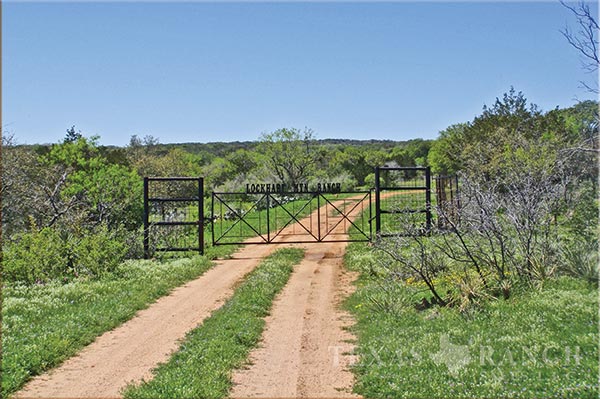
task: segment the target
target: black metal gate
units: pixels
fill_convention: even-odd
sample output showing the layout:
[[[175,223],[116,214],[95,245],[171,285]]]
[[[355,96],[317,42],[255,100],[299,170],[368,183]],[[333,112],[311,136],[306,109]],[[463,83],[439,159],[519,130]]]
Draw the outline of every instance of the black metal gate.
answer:
[[[204,254],[204,189],[202,177],[144,177],[144,235],[143,242],[145,258],[149,258],[151,253],[163,251],[195,251]]]
[[[371,220],[372,216],[370,191],[328,193],[313,191],[286,193],[275,192],[251,193],[214,192],[212,196],[211,214],[212,238],[213,245],[293,243],[369,241],[372,235]]]
[[[409,228],[413,231],[419,231],[425,234],[431,230],[432,224],[431,185],[431,172],[429,167],[376,167],[375,172],[375,207],[376,235],[381,236],[390,236],[404,233]]]

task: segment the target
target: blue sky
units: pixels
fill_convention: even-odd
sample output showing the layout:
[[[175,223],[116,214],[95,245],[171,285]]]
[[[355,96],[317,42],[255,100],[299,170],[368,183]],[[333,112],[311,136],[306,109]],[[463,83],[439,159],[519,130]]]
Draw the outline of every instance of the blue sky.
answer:
[[[578,56],[562,36],[559,29],[575,23],[570,13],[557,2],[503,2],[273,3],[118,3],[3,3],[2,30],[2,126],[21,143],[46,143],[60,141],[71,124],[87,135],[101,135],[101,144],[126,145],[131,134],[156,136],[164,143],[257,140],[261,133],[284,127],[313,128],[318,138],[389,139],[434,138],[449,125],[471,120],[512,86],[544,110],[571,106],[578,100],[594,98],[579,87],[579,81],[592,78],[582,71]]]

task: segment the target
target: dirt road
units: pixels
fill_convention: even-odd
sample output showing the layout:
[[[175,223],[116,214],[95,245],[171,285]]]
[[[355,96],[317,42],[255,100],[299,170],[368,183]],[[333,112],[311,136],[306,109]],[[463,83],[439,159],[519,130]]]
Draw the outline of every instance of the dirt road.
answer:
[[[296,268],[285,288],[276,299],[270,316],[266,317],[266,325],[261,346],[250,354],[251,367],[237,372],[233,375],[234,387],[231,396],[237,398],[260,397],[268,398],[299,397],[311,398],[324,397],[351,397],[353,374],[347,369],[353,358],[347,354],[354,346],[349,342],[354,337],[343,328],[351,324],[350,316],[341,310],[338,305],[345,295],[349,293],[352,277],[341,269],[345,243],[330,244],[307,244],[305,259]]]
[[[351,288],[352,276],[343,271],[342,264],[345,243],[315,243],[300,245],[307,250],[305,259],[297,266],[285,288],[275,301],[272,313],[268,318],[262,346],[251,353],[252,367],[234,374],[235,386],[231,396],[239,397],[351,397],[352,375],[346,366],[354,359],[345,353],[352,350],[351,335],[343,328],[351,323],[350,316],[339,309],[339,303]],[[102,335],[78,354],[50,372],[34,378],[15,397],[72,398],[119,398],[121,389],[131,382],[152,378],[151,370],[159,363],[167,360],[185,334],[199,324],[230,297],[236,284],[278,246],[271,245],[245,246],[230,259],[218,261],[217,265],[198,278],[176,289],[169,295],[162,298],[119,327]],[[348,224],[338,217],[327,214],[328,210],[324,207],[319,211],[331,231],[339,235]],[[289,226],[281,235],[292,234],[295,226]]]
[[[146,309],[139,312],[135,317],[113,330],[105,333],[85,348],[77,355],[69,359],[59,367],[30,381],[16,396],[23,398],[29,397],[54,398],[114,398],[119,397],[120,390],[130,382],[151,378],[151,371],[158,363],[167,361],[171,353],[178,348],[178,341],[224,303],[232,295],[235,284],[258,265],[261,260],[276,248],[269,246],[249,246],[236,253],[233,258],[222,261],[198,278],[174,290],[170,295],[163,297]]]
[[[287,284],[274,302],[271,314],[266,319],[266,326],[260,347],[250,353],[250,367],[233,373],[234,386],[230,396],[234,398],[262,397],[267,398],[311,398],[326,397],[330,398],[355,397],[352,393],[353,375],[347,367],[355,360],[351,354],[353,347],[353,335],[345,329],[352,324],[351,316],[339,307],[343,299],[351,293],[354,276],[343,269],[343,257],[347,243],[341,242],[304,244],[305,258],[295,269]],[[338,216],[326,215],[328,209],[322,208],[321,220],[326,220],[328,231],[339,240],[349,224]],[[357,206],[351,216],[355,216],[361,210]]]

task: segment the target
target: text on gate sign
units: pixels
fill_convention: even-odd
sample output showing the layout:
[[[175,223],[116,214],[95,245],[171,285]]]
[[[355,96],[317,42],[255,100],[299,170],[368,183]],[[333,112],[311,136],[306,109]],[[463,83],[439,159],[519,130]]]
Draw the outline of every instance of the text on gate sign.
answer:
[[[246,184],[246,194],[271,193],[306,193],[310,192],[331,193],[341,193],[341,183],[318,183],[310,189],[308,183],[293,184],[289,185],[284,183],[258,183],[254,184]]]

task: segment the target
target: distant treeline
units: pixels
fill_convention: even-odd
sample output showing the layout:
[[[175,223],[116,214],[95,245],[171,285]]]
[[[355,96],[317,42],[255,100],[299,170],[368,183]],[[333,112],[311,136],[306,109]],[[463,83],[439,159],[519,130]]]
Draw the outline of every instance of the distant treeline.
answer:
[[[257,141],[163,144],[157,137],[132,135],[126,147],[101,146],[98,137],[87,137],[72,125],[61,142],[47,145],[18,145],[18,132],[13,136],[3,131],[2,178],[2,235],[9,278],[26,280],[47,279],[37,272],[29,275],[19,268],[36,261],[30,256],[40,257],[41,269],[50,276],[80,273],[86,254],[96,253],[99,258],[117,253],[116,258],[140,256],[139,231],[142,219],[142,184],[144,176],[204,176],[206,196],[212,191],[243,191],[247,184],[260,182],[285,184],[292,187],[298,184],[315,185],[320,182],[336,182],[344,190],[373,187],[375,166],[430,166],[436,174],[461,174],[487,184],[519,166],[526,166],[532,171],[540,170],[544,173],[554,173],[548,166],[560,160],[568,166],[559,170],[573,176],[568,187],[570,197],[578,200],[574,202],[588,213],[574,213],[572,218],[580,217],[582,223],[593,219],[597,211],[594,201],[597,197],[598,103],[593,101],[581,102],[572,107],[541,112],[535,105],[528,105],[524,95],[511,90],[471,121],[453,125],[442,131],[436,140],[415,139],[406,141],[378,140],[321,139],[310,129],[283,128],[261,135]],[[86,265],[87,274],[96,274]]]

